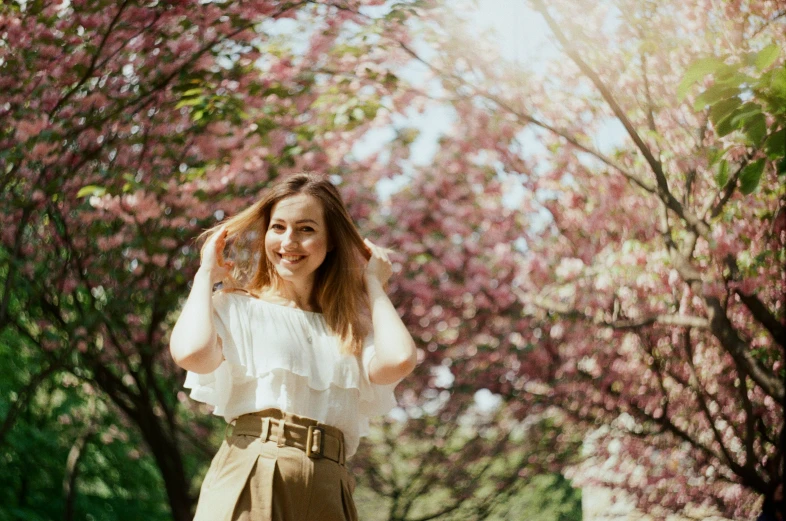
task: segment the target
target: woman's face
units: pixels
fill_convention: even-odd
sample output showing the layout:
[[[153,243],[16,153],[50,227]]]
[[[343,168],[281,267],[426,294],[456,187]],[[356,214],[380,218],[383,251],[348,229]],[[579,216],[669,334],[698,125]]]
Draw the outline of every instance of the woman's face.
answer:
[[[312,196],[305,194],[297,194],[278,201],[272,208],[269,226],[265,236],[265,247],[267,258],[281,278],[290,282],[304,282],[313,279],[314,273],[324,260],[329,248],[328,232],[323,213],[321,202]]]

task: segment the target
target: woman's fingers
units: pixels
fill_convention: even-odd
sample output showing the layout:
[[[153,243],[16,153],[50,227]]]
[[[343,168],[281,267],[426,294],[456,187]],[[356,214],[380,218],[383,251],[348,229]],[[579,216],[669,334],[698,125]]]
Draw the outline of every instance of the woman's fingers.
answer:
[[[385,289],[388,280],[392,273],[392,264],[388,256],[389,249],[384,248],[376,245],[366,238],[364,241],[370,253],[370,257],[366,269],[366,277],[372,277],[380,282]]]
[[[218,265],[227,268],[227,270],[231,269],[235,265],[230,261],[226,261],[224,257],[224,250],[226,246],[228,231],[226,227],[221,230],[217,245],[216,252]]]
[[[387,262],[390,262],[388,254],[390,250],[376,245],[368,239],[364,239],[365,243],[371,252],[373,256],[381,259]]]
[[[202,264],[212,270],[215,267],[223,268],[226,264],[223,252],[226,246],[226,242],[228,234],[228,229],[225,227],[216,232],[208,241],[205,245],[203,252]]]

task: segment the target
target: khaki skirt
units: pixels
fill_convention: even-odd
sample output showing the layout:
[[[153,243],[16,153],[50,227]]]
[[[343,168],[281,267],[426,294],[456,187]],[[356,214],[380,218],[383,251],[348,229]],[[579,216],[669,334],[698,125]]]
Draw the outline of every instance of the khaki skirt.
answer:
[[[352,496],[354,489],[354,479],[346,467],[343,436],[340,430],[320,423],[314,420],[273,409],[241,416],[228,429],[227,434],[203,481],[194,521],[357,521],[357,512]]]

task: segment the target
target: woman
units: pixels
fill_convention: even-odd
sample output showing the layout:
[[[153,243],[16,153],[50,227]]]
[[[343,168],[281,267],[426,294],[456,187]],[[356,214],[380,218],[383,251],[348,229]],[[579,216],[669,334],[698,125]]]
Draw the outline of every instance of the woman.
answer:
[[[324,521],[358,519],[351,493],[355,484],[345,465],[368,428],[368,418],[388,411],[394,404],[393,387],[414,369],[417,357],[414,342],[383,289],[393,270],[385,250],[360,237],[336,188],[324,177],[313,174],[295,174],[276,183],[254,205],[207,232],[200,265],[187,300],[171,335],[170,348],[174,361],[188,371],[185,384],[194,399],[215,406],[214,412],[232,424],[203,481],[195,521],[263,520]],[[223,253],[228,241],[233,245],[234,261],[224,262]],[[223,289],[213,295],[213,285],[223,281]]]

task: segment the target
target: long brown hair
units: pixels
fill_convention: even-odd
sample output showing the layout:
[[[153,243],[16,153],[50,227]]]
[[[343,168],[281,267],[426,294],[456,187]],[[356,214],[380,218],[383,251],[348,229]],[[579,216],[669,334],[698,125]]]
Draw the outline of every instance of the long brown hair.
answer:
[[[227,257],[235,263],[232,274],[223,282],[226,290],[241,289],[256,295],[267,289],[275,290],[282,282],[265,253],[264,243],[273,208],[280,200],[299,194],[307,194],[320,201],[328,233],[328,241],[332,247],[316,272],[314,288],[316,301],[330,330],[339,337],[342,352],[357,355],[361,352],[364,338],[369,332],[369,304],[363,276],[365,262],[370,254],[354,224],[338,191],[326,176],[313,173],[298,173],[280,179],[265,190],[261,198],[248,208],[205,231],[199,238],[206,240],[223,228],[227,229]]]

